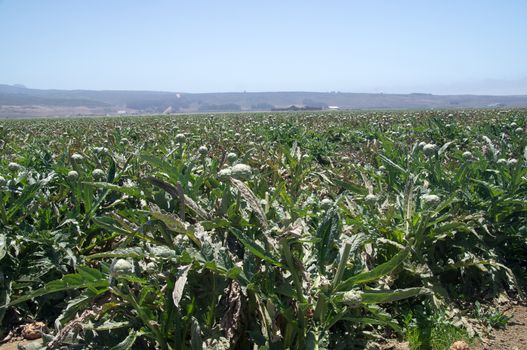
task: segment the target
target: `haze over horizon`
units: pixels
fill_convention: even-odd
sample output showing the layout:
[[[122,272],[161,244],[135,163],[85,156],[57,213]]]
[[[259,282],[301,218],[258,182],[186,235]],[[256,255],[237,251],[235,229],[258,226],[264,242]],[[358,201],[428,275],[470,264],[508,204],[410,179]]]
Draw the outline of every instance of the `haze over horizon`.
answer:
[[[299,1],[254,3],[239,1],[198,1],[194,2],[156,1],[154,5],[139,1],[29,1],[0,0],[0,40],[2,47],[0,58],[0,83],[19,84],[38,89],[141,90],[188,92],[291,91],[321,91],[407,93],[516,95],[527,94],[527,45],[523,37],[527,30],[527,23],[523,18],[527,10],[527,1],[512,1],[501,3],[490,1],[446,1],[431,3],[420,1],[387,2],[330,1],[324,2]]]

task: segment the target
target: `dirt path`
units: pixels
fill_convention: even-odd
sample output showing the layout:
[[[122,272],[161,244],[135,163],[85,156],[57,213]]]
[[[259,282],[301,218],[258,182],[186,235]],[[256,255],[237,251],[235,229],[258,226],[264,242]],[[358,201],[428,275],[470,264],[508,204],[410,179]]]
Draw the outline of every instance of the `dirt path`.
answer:
[[[513,316],[505,330],[494,330],[491,335],[491,339],[484,341],[481,345],[474,347],[474,350],[523,350],[527,349],[527,305],[516,305],[505,313]]]
[[[493,330],[488,339],[484,339],[476,344],[469,347],[469,350],[527,350],[527,305],[513,305],[504,313],[513,317],[506,328],[502,330]],[[390,340],[382,348],[382,350],[409,350],[410,348],[408,342],[399,342],[395,340]]]

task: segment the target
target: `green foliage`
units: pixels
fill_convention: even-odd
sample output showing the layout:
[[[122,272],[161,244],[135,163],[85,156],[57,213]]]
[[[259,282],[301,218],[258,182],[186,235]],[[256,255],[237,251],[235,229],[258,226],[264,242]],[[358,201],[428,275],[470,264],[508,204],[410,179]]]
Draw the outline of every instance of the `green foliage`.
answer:
[[[2,120],[0,156],[0,336],[26,321],[45,320],[55,340],[77,348],[152,349],[225,349],[229,348],[294,349],[356,348],[379,336],[403,334],[414,348],[445,349],[454,340],[469,339],[467,331],[443,315],[457,303],[489,300],[503,292],[523,296],[516,276],[524,276],[527,268],[527,138],[510,125],[526,125],[526,111],[460,111],[296,113],[60,120]],[[508,322],[507,315],[479,310],[475,316],[490,327],[502,327]],[[235,166],[244,174],[232,175]]]
[[[464,341],[470,345],[474,340],[463,327],[454,324],[446,318],[443,314],[418,307],[416,309],[417,313],[415,317],[409,312],[404,319],[405,329],[405,337],[409,344],[410,350],[423,350],[427,349],[434,350],[449,350],[452,344],[457,341]]]
[[[480,320],[485,324],[492,328],[501,329],[505,328],[510,320],[512,319],[512,316],[509,316],[497,309],[488,310],[484,310],[479,301],[475,301],[475,317]]]

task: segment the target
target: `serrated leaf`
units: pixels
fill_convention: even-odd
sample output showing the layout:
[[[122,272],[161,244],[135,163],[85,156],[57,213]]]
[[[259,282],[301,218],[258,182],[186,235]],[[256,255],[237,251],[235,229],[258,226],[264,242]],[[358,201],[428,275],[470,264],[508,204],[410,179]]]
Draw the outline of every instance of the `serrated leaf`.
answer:
[[[8,220],[10,220],[16,212],[34,199],[37,192],[44,186],[52,180],[55,175],[56,174],[52,173],[46,178],[24,187],[21,194],[13,204],[6,214]]]
[[[338,286],[337,290],[345,290],[349,289],[355,285],[369,282],[377,280],[393,271],[405,260],[409,253],[410,249],[409,246],[394,256],[393,258],[386,262],[373,268],[372,270],[360,273],[349,278],[343,282]]]
[[[126,248],[119,248],[112,251],[106,252],[96,253],[85,257],[87,261],[88,260],[99,258],[129,258],[140,259],[145,257],[146,255],[144,251],[141,247],[130,247]]]
[[[134,233],[123,228],[120,222],[114,218],[107,216],[98,216],[93,218],[93,221],[103,228],[111,232],[116,232],[121,234],[128,235],[132,234]]]
[[[346,190],[351,191],[351,192],[363,195],[367,195],[369,191],[365,188],[359,185],[354,184],[350,182],[338,179],[334,179],[335,183],[339,186]]]
[[[115,346],[110,349],[112,350],[130,350],[135,342],[137,338],[137,331],[133,329],[131,329],[128,336],[121,342]]]
[[[379,154],[379,157],[389,166],[399,171],[404,174],[408,174],[408,171],[403,168],[391,160],[387,157],[381,154]]]
[[[3,259],[7,252],[7,246],[6,239],[6,235],[2,234],[0,234],[0,261]]]
[[[109,157],[110,159],[110,166],[107,177],[107,181],[108,183],[112,183],[114,181],[116,173],[116,164],[113,158],[114,157]]]
[[[268,224],[264,211],[259,201],[255,195],[249,187],[243,182],[234,178],[230,178],[232,185],[238,190],[240,194],[245,200],[249,206],[253,211],[264,229],[267,229],[269,225]]]
[[[173,301],[176,308],[179,308],[179,305],[181,300],[183,296],[184,287],[185,287],[187,280],[187,275],[191,267],[191,265],[186,266],[180,269],[180,275],[176,281],[174,287],[172,295]]]
[[[194,350],[202,350],[203,348],[203,343],[201,333],[201,329],[199,323],[195,317],[191,317],[191,349]]]
[[[134,197],[138,198],[142,198],[143,196],[140,191],[139,188],[133,187],[126,187],[117,185],[112,183],[104,182],[82,182],[82,184],[92,187],[99,188],[101,188],[118,192]]]
[[[145,179],[154,185],[162,189],[168,193],[174,198],[178,198],[179,196],[178,189],[174,186],[162,180],[152,176],[147,176]],[[191,198],[184,193],[184,204],[190,208],[197,216],[204,220],[210,220],[210,215],[202,208]]]
[[[387,303],[405,299],[419,295],[427,294],[431,293],[429,289],[420,287],[415,288],[399,289],[395,290],[385,291],[371,291],[363,292],[361,296],[362,298],[362,303],[368,304],[372,304]]]
[[[438,154],[440,155],[444,153],[447,149],[454,141],[450,141],[446,143],[439,149]]]
[[[371,317],[344,317],[339,320],[343,321],[347,321],[355,324],[374,325],[378,325],[389,326],[395,331],[400,334],[402,334],[402,329],[398,324],[393,321],[388,320],[384,320]]]
[[[86,288],[109,288],[109,279],[98,270],[87,267],[78,266],[79,273],[64,275],[62,279],[49,282],[43,287],[33,291],[19,298],[12,301],[9,305],[10,306],[16,305],[31,299],[56,292],[70,290],[76,290]]]
[[[163,213],[159,211],[151,211],[150,213],[152,217],[163,222],[169,230],[179,233],[185,234],[189,231],[188,228],[189,225],[178,217],[172,214],[168,213]]]
[[[4,274],[1,270],[0,272],[0,324],[2,324],[2,321],[5,315],[6,310],[10,303],[11,287],[12,283],[6,283]]]
[[[233,233],[236,237],[244,246],[247,249],[254,255],[261,259],[270,263],[278,267],[282,267],[283,265],[264,249],[255,242],[249,238],[244,236],[242,232],[232,227],[229,232]]]
[[[154,156],[148,155],[144,154],[146,155],[141,155],[140,158],[160,169],[164,172],[169,175],[171,179],[177,181],[179,175],[173,165],[162,159],[158,158]]]
[[[359,249],[364,243],[368,239],[366,235],[362,233],[353,235],[344,241],[344,246],[341,250],[340,256],[341,255],[334,278],[332,284],[333,289],[340,283],[341,279],[346,267],[348,260],[350,254],[357,255]]]
[[[336,250],[336,244],[339,237],[341,233],[342,227],[338,213],[335,209],[331,208],[326,214],[322,222],[318,228],[316,234],[318,241],[316,244],[318,255],[318,262],[323,270],[326,264],[330,263],[330,261],[327,261],[331,250]]]
[[[102,324],[96,327],[95,330],[100,331],[106,331],[123,328],[130,328],[131,324],[131,323],[127,321],[117,322],[111,321],[107,321]]]

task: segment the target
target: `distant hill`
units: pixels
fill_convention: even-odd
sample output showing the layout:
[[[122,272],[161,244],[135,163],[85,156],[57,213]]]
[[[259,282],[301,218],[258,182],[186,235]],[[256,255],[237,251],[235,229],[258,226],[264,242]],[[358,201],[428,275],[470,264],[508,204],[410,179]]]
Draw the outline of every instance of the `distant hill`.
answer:
[[[44,90],[27,88],[21,85],[0,85],[0,117],[63,116],[90,115],[145,114],[207,112],[243,111],[331,109],[402,109],[512,107],[527,107],[527,95],[507,96],[463,95],[435,95],[422,93],[404,94],[343,93],[339,92],[242,92],[220,93],[198,93],[143,91],[104,91],[82,90]]]

